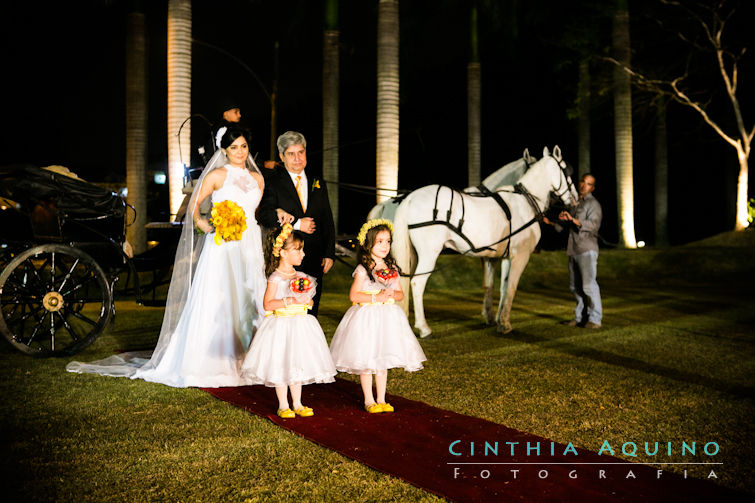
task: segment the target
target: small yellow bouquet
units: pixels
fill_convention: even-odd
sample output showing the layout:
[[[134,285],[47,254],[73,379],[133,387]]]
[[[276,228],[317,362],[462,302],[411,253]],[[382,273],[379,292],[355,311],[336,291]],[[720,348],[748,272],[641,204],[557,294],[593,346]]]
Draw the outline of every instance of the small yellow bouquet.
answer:
[[[227,200],[217,203],[213,203],[211,214],[210,223],[215,227],[215,235],[214,240],[217,245],[230,241],[236,241],[240,240],[243,232],[247,229],[245,211],[235,202]]]

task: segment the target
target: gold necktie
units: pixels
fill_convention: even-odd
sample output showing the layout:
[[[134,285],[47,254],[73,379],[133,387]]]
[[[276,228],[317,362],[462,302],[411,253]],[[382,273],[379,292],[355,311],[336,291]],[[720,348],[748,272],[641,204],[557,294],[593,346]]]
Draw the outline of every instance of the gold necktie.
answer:
[[[306,209],[303,198],[302,194],[301,181],[301,175],[297,175],[296,180],[296,189],[300,202],[301,206],[304,211],[306,211]]]

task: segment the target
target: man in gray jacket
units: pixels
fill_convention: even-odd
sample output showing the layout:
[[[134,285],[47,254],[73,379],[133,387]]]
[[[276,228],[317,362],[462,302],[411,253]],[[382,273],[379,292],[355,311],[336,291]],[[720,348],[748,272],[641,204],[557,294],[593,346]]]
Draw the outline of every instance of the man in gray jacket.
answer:
[[[600,203],[592,194],[595,188],[595,177],[588,173],[582,176],[579,183],[579,202],[571,212],[563,211],[559,214],[559,223],[553,223],[544,217],[544,223],[552,225],[560,232],[565,226],[569,228],[569,235],[567,247],[567,255],[569,259],[570,288],[576,299],[575,318],[566,324],[570,326],[581,326],[592,329],[600,329],[602,321],[602,306],[599,287],[596,279],[597,273],[598,243],[597,238],[602,219],[602,209]]]

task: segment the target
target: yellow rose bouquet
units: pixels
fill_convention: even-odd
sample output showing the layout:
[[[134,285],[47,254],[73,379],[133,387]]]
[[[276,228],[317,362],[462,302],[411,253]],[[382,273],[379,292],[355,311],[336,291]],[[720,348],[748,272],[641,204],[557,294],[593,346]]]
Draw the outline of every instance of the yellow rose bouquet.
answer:
[[[227,200],[217,203],[213,203],[211,214],[210,223],[215,227],[215,236],[214,240],[217,245],[230,241],[236,241],[240,240],[243,232],[247,229],[245,211],[235,202]]]

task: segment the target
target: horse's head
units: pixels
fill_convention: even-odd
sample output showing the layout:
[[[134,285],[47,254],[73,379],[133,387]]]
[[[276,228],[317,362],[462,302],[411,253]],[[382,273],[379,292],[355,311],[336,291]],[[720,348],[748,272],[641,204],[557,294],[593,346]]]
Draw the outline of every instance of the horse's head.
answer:
[[[554,173],[553,181],[551,189],[554,194],[562,201],[564,205],[571,206],[576,205],[578,201],[578,193],[571,178],[573,173],[571,166],[563,159],[560,148],[555,146],[552,153],[544,146],[543,158],[551,158],[559,171]]]

